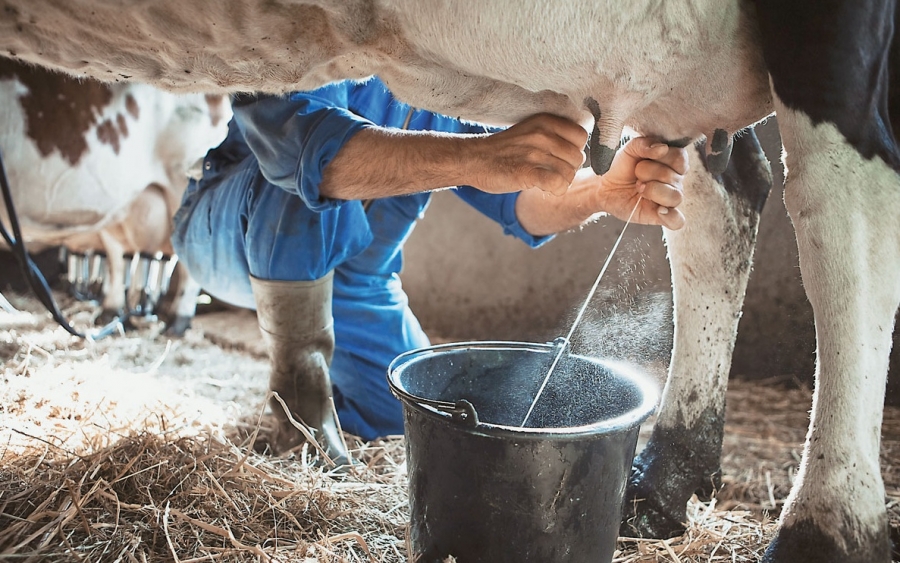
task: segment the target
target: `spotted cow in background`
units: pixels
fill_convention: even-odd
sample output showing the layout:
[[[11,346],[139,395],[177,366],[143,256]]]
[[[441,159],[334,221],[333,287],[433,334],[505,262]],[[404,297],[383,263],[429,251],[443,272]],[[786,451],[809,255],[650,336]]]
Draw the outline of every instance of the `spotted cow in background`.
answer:
[[[879,456],[883,399],[894,318],[900,299],[900,152],[893,129],[900,107],[896,0],[574,0],[499,0],[482,3],[446,0],[286,0],[111,2],[103,0],[3,0],[0,19],[0,53],[110,81],[138,80],[181,91],[282,91],[312,88],[332,80],[378,74],[401,99],[418,107],[493,124],[509,124],[543,110],[576,119],[591,131],[592,165],[602,173],[625,127],[681,145],[706,138],[686,181],[685,229],[665,233],[672,271],[676,327],[669,377],[652,439],[635,463],[627,494],[630,534],[667,535],[680,530],[690,493],[708,487],[719,469],[729,366],[753,255],[760,211],[769,189],[766,162],[750,133],[734,135],[776,111],[785,151],[785,203],[796,230],[803,281],[814,310],[817,336],[816,386],[809,433],[798,475],[765,558],[766,563],[886,563],[892,559]],[[728,153],[739,150],[727,171]]]
[[[126,306],[126,255],[173,255],[170,240],[172,219],[187,185],[187,170],[225,137],[231,108],[224,95],[176,94],[135,83],[111,85],[89,79],[79,80],[68,75],[0,58],[0,145],[25,243],[32,249],[60,245],[75,253],[104,252],[109,271],[100,320],[104,322],[123,313]],[[200,287],[180,268],[169,309],[161,313],[171,332],[183,333],[193,315]]]

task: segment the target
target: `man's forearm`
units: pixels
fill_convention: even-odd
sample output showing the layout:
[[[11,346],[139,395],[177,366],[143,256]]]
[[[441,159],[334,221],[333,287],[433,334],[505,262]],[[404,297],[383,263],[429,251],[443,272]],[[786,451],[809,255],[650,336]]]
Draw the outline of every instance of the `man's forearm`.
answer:
[[[556,116],[540,114],[500,132],[487,135],[448,134],[432,132],[398,131],[375,127],[359,131],[341,149],[325,169],[319,191],[322,196],[341,199],[363,199],[405,194],[467,184],[488,193],[510,193],[536,187],[554,193],[565,193],[583,160],[582,149],[588,134],[577,124]]]
[[[461,185],[478,184],[477,135],[444,134],[435,132],[397,131],[374,127],[361,130],[349,140],[326,168],[319,189],[322,196],[338,199],[357,200],[402,195]]]

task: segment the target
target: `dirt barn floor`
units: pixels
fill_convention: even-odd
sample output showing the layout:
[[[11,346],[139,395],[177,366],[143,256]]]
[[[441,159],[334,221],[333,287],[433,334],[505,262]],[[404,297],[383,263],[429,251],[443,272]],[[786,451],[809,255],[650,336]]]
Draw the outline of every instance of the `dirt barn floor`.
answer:
[[[180,561],[407,562],[406,530],[408,511],[402,436],[372,443],[353,442],[353,451],[364,464],[343,475],[311,466],[307,449],[283,459],[255,453],[255,446],[264,442],[268,422],[263,408],[268,370],[252,313],[220,310],[199,316],[185,338],[169,339],[151,322],[125,334],[95,342],[77,340],[56,326],[33,299],[5,294],[20,313],[0,312],[0,561]],[[723,461],[724,485],[713,500],[691,499],[687,534],[665,541],[620,538],[615,562],[758,562],[799,462],[810,406],[810,391],[788,387],[788,378],[761,383],[733,382],[730,389]],[[900,409],[888,408],[884,416],[882,464],[893,531],[900,527]],[[65,312],[80,327],[88,326],[94,310],[60,295]]]

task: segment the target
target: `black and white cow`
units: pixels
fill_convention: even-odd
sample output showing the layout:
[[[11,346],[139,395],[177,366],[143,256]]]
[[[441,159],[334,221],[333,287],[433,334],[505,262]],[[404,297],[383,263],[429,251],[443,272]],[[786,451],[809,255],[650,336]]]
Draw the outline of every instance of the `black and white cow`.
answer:
[[[753,253],[760,209],[768,190],[766,164],[751,134],[739,137],[732,170],[722,175],[734,135],[776,111],[785,151],[785,202],[795,227],[804,283],[815,314],[818,356],[814,405],[800,472],[764,561],[771,563],[834,562],[889,562],[890,545],[879,459],[882,407],[894,315],[900,302],[900,156],[892,127],[897,108],[896,0],[572,0],[496,0],[488,3],[440,0],[158,0],[154,2],[95,0],[3,0],[0,19],[0,53],[107,80],[140,80],[175,90],[214,91],[263,90],[273,92],[315,87],[332,80],[378,74],[399,97],[416,106],[492,124],[509,124],[541,110],[568,116],[592,130],[592,161],[601,172],[625,127],[674,142],[708,141],[688,179],[684,209],[689,225],[679,232],[665,232],[672,269],[676,329],[670,372],[653,438],[636,462],[630,485],[627,524],[642,534],[667,535],[680,528],[689,494],[707,486],[719,469],[727,375]]]

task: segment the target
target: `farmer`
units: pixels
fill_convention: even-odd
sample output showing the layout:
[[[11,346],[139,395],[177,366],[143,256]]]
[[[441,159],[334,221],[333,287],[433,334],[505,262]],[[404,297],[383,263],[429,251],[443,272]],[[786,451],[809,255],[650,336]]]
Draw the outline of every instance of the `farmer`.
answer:
[[[530,246],[540,246],[554,234],[583,225],[604,212],[625,220],[642,195],[634,221],[676,229],[683,226],[681,182],[687,168],[686,152],[643,138],[633,139],[619,151],[609,172],[601,178],[582,166],[587,135],[580,125],[552,115],[537,115],[507,129],[495,131],[413,108],[396,100],[377,78],[363,83],[344,82],[284,97],[243,95],[233,98],[234,115],[226,140],[204,158],[202,179],[191,183],[175,218],[174,244],[179,258],[208,293],[227,303],[256,310],[271,362],[270,389],[278,394],[294,417],[316,430],[318,439],[331,458],[346,459],[340,427],[366,440],[403,432],[401,404],[391,394],[386,380],[387,365],[401,353],[430,343],[410,309],[399,279],[403,245],[428,204],[432,190],[455,186],[457,195]],[[278,424],[269,445],[278,453],[302,443],[304,437],[288,421],[283,406],[272,398]]]

